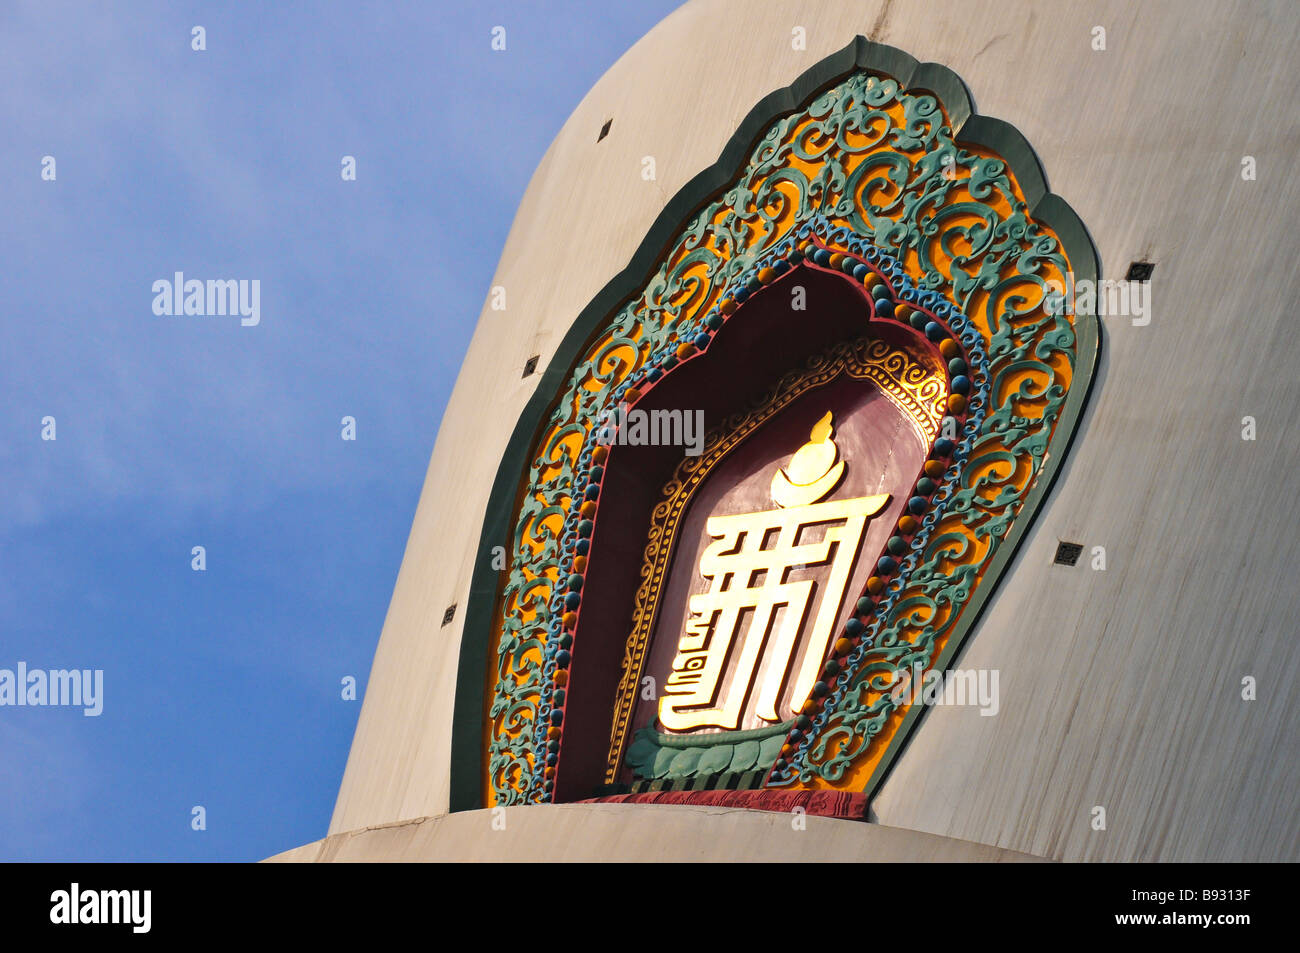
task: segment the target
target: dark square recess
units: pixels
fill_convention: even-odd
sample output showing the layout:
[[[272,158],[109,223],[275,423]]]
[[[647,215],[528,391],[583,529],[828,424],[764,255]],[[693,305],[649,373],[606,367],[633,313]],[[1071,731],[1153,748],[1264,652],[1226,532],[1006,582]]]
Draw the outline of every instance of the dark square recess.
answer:
[[[1081,544],[1059,541],[1058,546],[1054,560],[1055,564],[1070,566],[1075,566],[1084,548]]]
[[[1150,280],[1153,273],[1154,263],[1142,261],[1131,262],[1126,276],[1126,280],[1131,281],[1145,282]]]

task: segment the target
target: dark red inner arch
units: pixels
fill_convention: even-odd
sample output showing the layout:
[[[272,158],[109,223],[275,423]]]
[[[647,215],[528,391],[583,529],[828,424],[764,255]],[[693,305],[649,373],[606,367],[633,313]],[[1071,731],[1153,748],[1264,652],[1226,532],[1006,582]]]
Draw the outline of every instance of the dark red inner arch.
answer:
[[[570,802],[595,796],[603,785],[615,702],[649,525],[649,515],[684,454],[681,446],[636,446],[615,444],[609,448],[583,588],[583,600],[575,630],[553,801]],[[836,344],[869,335],[898,346],[934,350],[922,335],[894,321],[870,321],[870,299],[862,284],[839,272],[804,263],[749,298],[731,315],[704,352],[674,367],[634,405],[638,410],[703,410],[706,432],[722,424],[728,416],[748,409],[784,375]],[[805,290],[806,311],[791,311],[792,289],[801,284]]]

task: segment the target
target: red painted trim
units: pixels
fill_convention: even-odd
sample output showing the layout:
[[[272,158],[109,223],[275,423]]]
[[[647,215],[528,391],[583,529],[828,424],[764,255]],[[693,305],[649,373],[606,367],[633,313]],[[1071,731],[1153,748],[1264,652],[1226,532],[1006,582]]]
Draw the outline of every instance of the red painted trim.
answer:
[[[782,813],[791,813],[800,807],[806,815],[862,821],[867,821],[867,798],[863,792],[819,791],[781,791],[769,790],[743,790],[661,791],[607,796],[582,800],[576,803],[619,803],[726,807]]]

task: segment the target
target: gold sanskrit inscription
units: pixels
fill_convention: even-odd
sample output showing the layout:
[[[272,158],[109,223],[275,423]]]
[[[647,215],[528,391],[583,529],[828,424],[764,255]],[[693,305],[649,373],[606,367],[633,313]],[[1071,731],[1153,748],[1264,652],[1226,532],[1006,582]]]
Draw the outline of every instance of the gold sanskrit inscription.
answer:
[[[794,712],[778,713],[778,704],[790,683],[790,705],[797,705],[811,692],[830,644],[845,591],[869,519],[887,506],[889,494],[818,503],[838,485],[846,468],[835,445],[829,412],[813,427],[811,438],[773,478],[772,493],[777,510],[708,518],[705,530],[712,539],[702,555],[698,569],[710,588],[689,598],[689,614],[658,708],[659,721],[666,730],[679,732],[708,727],[737,729],[748,699],[756,692],[755,709],[758,719],[775,724]],[[791,572],[825,566],[819,578],[790,579]],[[820,603],[806,638],[801,643],[819,584],[822,588]],[[761,685],[753,684],[760,669],[764,672]]]

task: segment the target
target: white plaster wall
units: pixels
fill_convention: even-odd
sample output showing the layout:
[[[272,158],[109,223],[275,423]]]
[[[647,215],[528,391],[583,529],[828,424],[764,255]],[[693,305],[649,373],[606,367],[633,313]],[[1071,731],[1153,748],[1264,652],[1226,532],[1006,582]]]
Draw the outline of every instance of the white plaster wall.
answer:
[[[1106,276],[1120,277],[1132,259],[1156,261],[1150,326],[1108,317],[1097,386],[1061,480],[958,664],[1000,671],[1001,713],[985,718],[972,709],[935,709],[925,718],[873,805],[881,823],[1059,860],[1300,859],[1300,741],[1294,709],[1300,603],[1295,409],[1300,402],[1295,324],[1297,185],[1300,7],[1290,2],[935,0],[694,0],[671,15],[620,59],[581,103],[545,155],[519,208],[492,284],[508,288],[509,311],[484,309],[441,427],[376,656],[330,834],[446,814],[452,710],[461,625],[485,503],[504,447],[538,376],[519,379],[526,358],[540,353],[543,367],[573,318],[628,260],[667,199],[716,157],[743,117],[761,98],[860,34],[950,67],[967,82],[979,112],[1014,124],[1037,150],[1051,188],[1075,208],[1097,242]],[[671,808],[586,812],[620,828],[625,850],[677,856],[699,828],[669,822]],[[1106,547],[1107,571],[1051,566],[1058,538]],[[511,840],[575,837],[550,808],[515,826]],[[473,854],[470,821],[456,821],[447,853]],[[727,828],[737,838],[765,837],[765,821]],[[1239,699],[1244,674],[1259,679],[1258,701]],[[790,853],[816,852],[834,839],[790,842]],[[1241,156],[1257,158],[1258,181],[1240,180]],[[1239,437],[1245,414],[1259,421],[1255,443]],[[645,155],[656,157],[657,182],[639,178]],[[1105,806],[1107,831],[1092,831],[1090,811]],[[1107,29],[1107,51],[1090,48],[1095,25]],[[795,26],[806,28],[807,51],[790,48]],[[443,609],[460,604],[454,623],[441,628]]]
[[[487,809],[419,818],[341,833],[267,859],[272,862],[480,861],[537,863],[600,860],[608,861],[687,862],[694,861],[775,862],[808,856],[832,862],[1042,862],[1039,858],[991,847],[878,825],[804,816],[797,825],[791,815],[714,807],[591,804],[506,807],[501,815]]]

